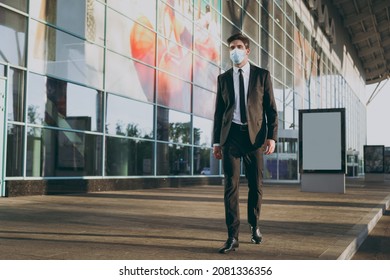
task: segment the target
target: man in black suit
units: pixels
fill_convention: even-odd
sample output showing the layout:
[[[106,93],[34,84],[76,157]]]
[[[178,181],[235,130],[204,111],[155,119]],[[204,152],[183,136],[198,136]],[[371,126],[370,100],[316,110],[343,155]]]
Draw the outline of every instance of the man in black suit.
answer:
[[[213,134],[213,154],[216,159],[222,159],[224,174],[224,193],[225,215],[228,234],[228,239],[219,251],[221,253],[228,253],[237,249],[239,245],[238,239],[240,222],[239,209],[239,194],[240,162],[242,157],[245,168],[245,174],[248,181],[248,220],[251,230],[251,242],[257,244],[262,243],[262,235],[259,228],[259,221],[262,198],[263,172],[263,154],[270,154],[274,152],[277,139],[278,121],[277,110],[269,71],[255,66],[248,62],[248,56],[250,52],[249,38],[238,32],[227,39],[230,50],[230,57],[234,66],[218,77],[218,84],[215,108]]]

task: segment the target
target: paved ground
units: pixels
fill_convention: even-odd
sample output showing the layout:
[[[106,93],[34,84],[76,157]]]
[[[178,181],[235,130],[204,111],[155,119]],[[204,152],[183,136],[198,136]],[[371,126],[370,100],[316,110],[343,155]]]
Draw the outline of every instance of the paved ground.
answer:
[[[136,260],[193,259],[206,260],[219,259],[266,259],[270,260],[329,259],[350,259],[380,219],[388,221],[389,217],[382,215],[390,203],[390,182],[366,184],[363,180],[347,180],[346,194],[329,194],[301,192],[299,185],[267,185],[264,190],[265,197],[262,212],[262,231],[265,241],[260,245],[254,245],[249,242],[249,230],[246,224],[246,186],[241,187],[241,213],[242,221],[239,251],[226,255],[217,254],[218,249],[226,239],[223,211],[223,186],[204,186],[94,193],[82,195],[36,196],[0,199],[0,259],[41,259],[69,259],[92,260],[106,259],[119,260],[132,259]],[[374,236],[384,236],[384,242],[373,241],[369,247],[378,246],[389,246],[389,228],[388,223],[386,229],[375,228],[373,232]],[[361,259],[372,258],[365,248],[365,254],[354,256]],[[386,255],[377,254],[374,258],[381,258]]]
[[[388,209],[383,216],[378,222],[374,228],[370,233],[353,257],[352,260],[390,260],[390,209]]]

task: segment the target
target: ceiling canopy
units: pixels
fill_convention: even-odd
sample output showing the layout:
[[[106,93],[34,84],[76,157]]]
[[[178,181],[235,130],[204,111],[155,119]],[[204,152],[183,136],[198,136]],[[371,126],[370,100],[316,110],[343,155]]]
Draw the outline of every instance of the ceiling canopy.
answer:
[[[390,0],[332,0],[333,4],[338,10],[343,20],[344,26],[350,35],[351,41],[363,66],[366,77],[366,84],[371,84],[379,82],[390,77]]]

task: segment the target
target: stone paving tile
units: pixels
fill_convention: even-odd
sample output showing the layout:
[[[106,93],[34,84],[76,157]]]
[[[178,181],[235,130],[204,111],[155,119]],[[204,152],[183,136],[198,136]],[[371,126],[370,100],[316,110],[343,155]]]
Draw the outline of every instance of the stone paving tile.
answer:
[[[84,259],[88,260],[109,259],[117,260],[128,259],[140,260],[187,259],[275,259],[279,260],[324,259],[350,258],[381,216],[383,208],[390,203],[390,186],[388,182],[366,184],[363,180],[348,181],[346,194],[302,193],[299,185],[265,185],[261,222],[261,228],[265,241],[259,245],[249,243],[249,229],[246,222],[246,204],[247,188],[243,185],[240,190],[240,207],[242,221],[240,231],[240,249],[227,255],[217,254],[218,249],[226,239],[223,208],[223,186],[202,186],[93,193],[77,195],[38,196],[7,198],[0,199],[0,259]],[[389,236],[388,228],[382,232],[372,234]],[[385,246],[389,243],[382,243],[377,246]]]

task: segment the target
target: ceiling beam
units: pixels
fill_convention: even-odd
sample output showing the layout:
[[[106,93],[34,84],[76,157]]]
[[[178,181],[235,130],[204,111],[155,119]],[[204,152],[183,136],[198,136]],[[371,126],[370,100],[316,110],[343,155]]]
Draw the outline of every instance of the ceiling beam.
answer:
[[[367,68],[375,68],[377,66],[381,66],[385,67],[386,65],[386,60],[382,57],[377,57],[376,59],[372,60],[370,60],[364,63],[364,67]]]
[[[372,9],[373,13],[379,13],[383,11],[384,9],[388,9],[390,8],[390,4],[389,1],[385,1],[381,0],[383,1],[377,1],[373,4]]]
[[[368,72],[368,71],[366,72],[367,76],[367,78],[371,78],[370,79],[378,77],[382,75],[384,75],[388,72],[386,68],[384,67],[381,68],[374,71]]]
[[[352,43],[355,44],[356,44],[362,41],[365,41],[375,36],[375,37],[380,35],[376,32],[372,30],[371,31],[363,32],[357,34],[352,37]]]
[[[373,15],[373,14],[368,11],[365,11],[364,13],[349,15],[349,16],[345,18],[344,23],[345,26],[348,27],[352,25],[357,24],[367,19],[372,19]]]

